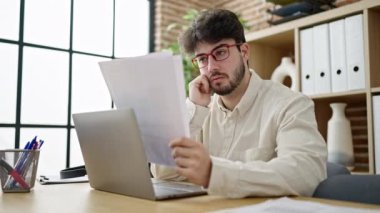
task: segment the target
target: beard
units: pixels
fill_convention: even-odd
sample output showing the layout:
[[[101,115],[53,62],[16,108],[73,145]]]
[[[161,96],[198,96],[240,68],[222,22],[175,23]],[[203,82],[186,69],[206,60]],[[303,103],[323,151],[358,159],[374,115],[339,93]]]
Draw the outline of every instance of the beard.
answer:
[[[227,85],[224,86],[220,83],[214,84],[216,85],[211,84],[210,80],[209,79],[209,84],[214,92],[219,95],[222,96],[227,95],[231,93],[239,86],[243,79],[245,72],[245,68],[244,63],[242,58],[240,58],[240,63],[238,67],[235,70],[232,76]],[[219,72],[214,72],[210,77],[210,78],[215,75],[222,75],[228,77],[226,74],[223,74]]]

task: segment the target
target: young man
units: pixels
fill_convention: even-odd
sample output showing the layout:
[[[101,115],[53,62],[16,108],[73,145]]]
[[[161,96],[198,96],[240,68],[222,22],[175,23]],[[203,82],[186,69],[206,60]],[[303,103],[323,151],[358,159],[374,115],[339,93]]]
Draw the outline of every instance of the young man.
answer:
[[[209,194],[215,194],[235,198],[250,196],[311,195],[319,182],[326,178],[326,145],[317,128],[313,102],[308,98],[300,93],[293,92],[283,85],[262,79],[248,67],[249,51],[249,45],[245,43],[244,30],[236,15],[228,10],[215,9],[203,12],[193,23],[191,27],[183,34],[180,40],[183,49],[186,53],[194,54],[193,62],[201,74],[190,83],[190,92],[187,103],[191,116],[190,123],[192,138],[179,138],[171,140],[170,145],[176,164],[175,170],[170,168],[156,165],[152,167],[152,172],[156,177],[165,179],[179,177],[184,177],[189,181],[203,186],[207,189]]]

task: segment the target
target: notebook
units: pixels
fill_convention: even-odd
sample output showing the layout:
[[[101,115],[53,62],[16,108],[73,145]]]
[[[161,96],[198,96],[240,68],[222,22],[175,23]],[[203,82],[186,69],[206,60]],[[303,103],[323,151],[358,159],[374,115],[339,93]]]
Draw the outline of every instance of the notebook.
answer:
[[[99,190],[152,200],[161,200],[171,198],[175,198],[207,194],[202,187],[188,183],[181,182],[159,181],[151,178],[149,168],[135,114],[133,109],[114,110],[73,114],[73,118],[86,168],[91,188]]]

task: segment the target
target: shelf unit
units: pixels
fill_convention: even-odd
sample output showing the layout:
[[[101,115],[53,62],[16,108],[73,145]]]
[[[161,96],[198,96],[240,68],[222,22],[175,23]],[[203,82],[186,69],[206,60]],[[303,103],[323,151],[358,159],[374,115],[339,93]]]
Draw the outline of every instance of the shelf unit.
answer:
[[[310,96],[315,104],[315,111],[319,129],[324,138],[327,139],[327,123],[330,118],[332,113],[329,104],[333,102],[345,102],[348,104],[346,113],[351,122],[354,143],[355,163],[355,168],[353,172],[361,174],[375,174],[374,155],[373,123],[372,114],[372,95],[380,92],[380,1],[376,0],[363,0],[358,2],[289,22],[272,27],[259,31],[247,34],[246,38],[251,48],[251,55],[249,61],[251,67],[264,79],[269,79],[275,69],[280,63],[282,57],[287,56],[294,57],[294,61],[297,69],[297,77],[296,81],[301,85],[300,76],[301,76],[300,65],[300,32],[302,29],[333,21],[357,14],[363,14],[363,21],[365,64],[366,85],[365,89],[314,95]],[[290,84],[289,78],[284,84]]]

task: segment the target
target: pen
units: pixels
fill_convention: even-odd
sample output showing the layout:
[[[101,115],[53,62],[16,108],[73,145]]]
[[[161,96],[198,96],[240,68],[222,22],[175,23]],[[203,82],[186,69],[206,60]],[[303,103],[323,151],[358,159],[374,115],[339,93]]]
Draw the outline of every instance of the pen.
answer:
[[[44,142],[44,140],[40,140],[40,144],[38,148],[39,150],[41,148]]]
[[[0,166],[2,166],[8,173],[10,175],[25,189],[29,189],[30,188],[28,184],[25,181],[19,174],[16,170],[11,167],[5,160],[1,159],[0,162]]]
[[[27,149],[29,146],[30,142],[27,142],[25,146],[24,145],[24,149]]]
[[[28,148],[29,149],[33,149],[37,141],[36,142],[37,136],[35,136],[32,140]]]
[[[29,153],[26,152],[22,153],[17,162],[15,167],[17,172],[21,173],[21,171],[25,163],[26,157],[27,159],[28,154]],[[24,149],[29,150],[34,150],[38,148],[37,139],[36,141],[37,137],[36,135],[32,140],[33,141],[29,142],[26,144]]]
[[[19,157],[15,165],[15,170],[19,175],[23,175],[26,171],[30,163],[28,164],[28,157],[30,153],[26,152],[23,152]],[[24,148],[26,150],[31,150],[36,148],[37,143],[36,138],[37,140],[37,136],[35,136],[29,143],[28,141]],[[15,181],[11,181],[11,187],[15,187],[16,182]],[[30,162],[32,161],[30,160],[29,160]]]

